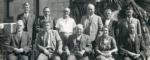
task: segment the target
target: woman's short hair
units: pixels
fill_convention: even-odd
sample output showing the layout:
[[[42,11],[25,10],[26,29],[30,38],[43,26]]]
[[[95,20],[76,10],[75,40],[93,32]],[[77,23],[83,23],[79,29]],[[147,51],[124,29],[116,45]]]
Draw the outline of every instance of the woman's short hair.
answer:
[[[82,24],[77,24],[75,28],[73,30],[74,35],[76,33],[78,28],[84,30],[84,28]]]

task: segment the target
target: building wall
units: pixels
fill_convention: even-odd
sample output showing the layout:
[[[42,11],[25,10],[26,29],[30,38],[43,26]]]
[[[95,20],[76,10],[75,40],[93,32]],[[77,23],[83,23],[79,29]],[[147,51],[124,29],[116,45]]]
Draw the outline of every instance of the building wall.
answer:
[[[3,15],[4,17],[4,12],[3,14],[4,10],[4,0],[0,0],[0,23],[2,23],[4,18]]]
[[[12,20],[12,22],[15,22],[18,14],[21,14],[23,11],[23,3],[28,2],[30,3],[31,7],[31,13],[34,13],[34,15],[36,10],[35,7],[36,7],[34,2],[37,0],[8,0],[7,3],[9,3],[8,10],[9,13],[7,14],[9,14],[8,17],[9,18],[13,18],[9,20]]]
[[[46,6],[50,8],[51,10],[51,16],[55,18],[58,18],[62,16],[63,12],[63,10],[64,8],[69,6],[69,0],[39,0],[39,15],[42,15],[43,13],[43,8]]]

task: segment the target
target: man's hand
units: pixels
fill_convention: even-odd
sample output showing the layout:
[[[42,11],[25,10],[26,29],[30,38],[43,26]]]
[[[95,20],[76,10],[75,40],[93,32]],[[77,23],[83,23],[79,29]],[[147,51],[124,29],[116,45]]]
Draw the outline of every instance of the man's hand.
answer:
[[[44,49],[44,54],[49,55],[51,53],[46,49]]]
[[[69,49],[67,49],[63,52],[66,53],[68,55],[70,55],[70,53]]]
[[[81,50],[83,51],[79,51],[76,53],[80,56],[84,56],[83,55],[85,52],[85,50]]]
[[[99,50],[96,49],[96,52],[99,54],[101,54]]]
[[[14,51],[17,53],[22,53],[23,51],[22,47],[21,49],[15,48],[14,47]]]
[[[102,55],[106,57],[107,58],[113,56],[111,54],[103,53]]]
[[[14,51],[17,53],[19,53],[18,48],[14,48]]]
[[[21,53],[25,51],[23,50],[25,49],[21,48],[19,50]]]
[[[112,56],[112,52],[110,51],[106,51],[101,54],[106,57],[111,57]]]
[[[136,54],[132,56],[135,58],[139,58],[140,56],[140,54]]]
[[[58,49],[57,53],[58,51],[58,54],[62,54],[63,50],[62,52],[62,49]]]

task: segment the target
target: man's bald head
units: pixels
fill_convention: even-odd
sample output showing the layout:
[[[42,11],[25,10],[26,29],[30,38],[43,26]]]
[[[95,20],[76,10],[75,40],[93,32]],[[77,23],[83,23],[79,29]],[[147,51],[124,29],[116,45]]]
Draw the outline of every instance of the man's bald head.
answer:
[[[70,8],[65,8],[64,11],[64,16],[69,16],[70,14]]]
[[[92,4],[88,4],[87,9],[87,14],[91,15],[94,14],[95,10],[95,6]]]
[[[87,8],[95,9],[95,6],[92,4],[88,4]]]

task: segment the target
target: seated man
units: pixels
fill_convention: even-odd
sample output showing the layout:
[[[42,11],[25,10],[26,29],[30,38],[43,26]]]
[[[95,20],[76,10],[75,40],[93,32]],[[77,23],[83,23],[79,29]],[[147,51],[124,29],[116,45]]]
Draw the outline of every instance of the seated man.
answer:
[[[31,40],[30,36],[27,32],[23,31],[24,27],[24,24],[22,20],[18,20],[17,23],[17,25],[16,32],[12,34],[11,33],[8,39],[8,41],[5,46],[7,48],[8,54],[8,60],[29,60],[29,51],[31,50],[30,46],[31,48]]]
[[[79,24],[75,27],[75,34],[71,35],[69,38],[68,43],[67,41],[67,45],[69,49],[70,50],[66,50],[66,52],[69,56],[68,55],[68,60],[89,60],[89,57],[88,57],[91,51],[92,46],[90,40],[89,41],[89,37],[90,36],[83,34],[83,25]]]
[[[118,48],[117,48],[115,39],[113,37],[109,36],[109,29],[107,27],[103,27],[103,35],[95,40],[96,42],[95,50],[96,56],[96,60],[114,60],[113,55],[112,57],[112,53],[117,52]]]
[[[38,34],[37,43],[37,48],[39,49],[39,53],[40,53],[38,56],[37,60],[50,60],[48,59],[53,60],[60,60],[60,57],[59,56],[62,52],[62,42],[60,37],[57,31],[51,29],[50,24],[49,22],[45,21],[43,23],[44,28],[45,29]]]
[[[121,40],[123,41],[119,43],[121,43],[120,48],[120,52],[123,56],[123,60],[142,60],[142,53],[143,55],[142,51],[143,47],[143,42],[141,36],[140,37],[137,33],[136,35],[136,31],[135,28],[136,30],[135,24],[130,24],[129,26],[128,35],[124,36]]]

